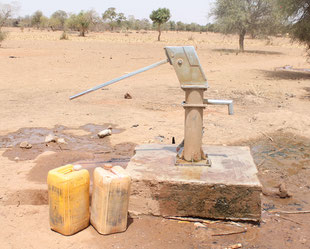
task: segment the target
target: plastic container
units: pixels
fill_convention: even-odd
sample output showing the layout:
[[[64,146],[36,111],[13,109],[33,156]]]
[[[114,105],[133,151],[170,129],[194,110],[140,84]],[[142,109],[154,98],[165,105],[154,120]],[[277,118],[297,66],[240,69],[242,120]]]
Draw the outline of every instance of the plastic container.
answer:
[[[50,225],[51,229],[65,235],[71,235],[85,228],[89,225],[89,191],[90,179],[88,171],[79,167],[72,165],[67,165],[49,171],[47,180],[48,186],[49,207]]]
[[[131,178],[122,167],[116,166],[110,169],[105,169],[97,167],[94,171],[93,190],[91,208],[91,223],[100,234],[109,234],[123,232],[127,229],[127,222],[128,206],[130,191]]]

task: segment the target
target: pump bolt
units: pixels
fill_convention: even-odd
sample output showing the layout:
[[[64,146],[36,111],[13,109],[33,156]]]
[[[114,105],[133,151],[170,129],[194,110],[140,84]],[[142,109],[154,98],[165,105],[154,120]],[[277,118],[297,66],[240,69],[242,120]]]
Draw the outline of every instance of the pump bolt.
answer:
[[[184,60],[180,59],[176,62],[179,63],[177,64],[181,66],[183,63],[183,61]]]

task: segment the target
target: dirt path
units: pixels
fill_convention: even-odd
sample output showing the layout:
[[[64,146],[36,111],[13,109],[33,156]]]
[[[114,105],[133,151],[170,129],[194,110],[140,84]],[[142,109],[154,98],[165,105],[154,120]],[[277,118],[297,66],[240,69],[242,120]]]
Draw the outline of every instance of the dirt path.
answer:
[[[0,220],[3,228],[0,232],[0,242],[3,248],[102,248],[103,244],[107,248],[223,248],[240,242],[244,248],[309,248],[309,224],[310,214],[275,214],[277,210],[303,211],[310,210],[309,180],[310,174],[310,117],[309,100],[310,74],[305,72],[274,70],[287,64],[296,68],[308,68],[304,48],[284,38],[273,38],[268,46],[265,40],[246,40],[247,53],[241,54],[236,53],[237,40],[235,36],[227,37],[216,34],[193,34],[193,41],[189,33],[163,33],[163,42],[156,42],[156,33],[139,34],[91,33],[84,39],[72,34],[69,41],[59,41],[60,33],[43,31],[11,29],[9,37],[0,50],[0,115],[0,165]],[[70,237],[64,237],[49,230],[45,177],[48,170],[68,162],[93,159],[98,162],[107,161],[125,166],[132,154],[135,144],[150,143],[170,143],[173,136],[178,144],[183,138],[184,109],[180,106],[185,97],[172,67],[168,64],[72,101],[67,100],[69,96],[121,75],[166,58],[163,49],[167,45],[195,45],[211,88],[206,93],[206,97],[218,99],[234,99],[236,115],[228,116],[226,107],[211,106],[204,111],[204,123],[205,129],[204,144],[239,144],[251,146],[252,153],[259,170],[259,177],[266,191],[262,199],[263,205],[261,226],[241,222],[238,226],[223,222],[207,224],[205,228],[198,228],[192,223],[183,223],[151,217],[132,220],[126,233],[108,236],[99,236],[92,227]],[[66,139],[69,144],[62,147],[53,144],[47,147],[44,141],[45,135],[52,132]],[[115,134],[104,140],[96,139],[96,131],[110,125],[114,128]],[[277,187],[283,181],[292,197],[283,199],[276,195]],[[216,233],[233,232],[247,227],[247,233],[223,236],[212,236]],[[19,148],[18,144],[25,139],[34,146],[29,152]],[[126,92],[132,95],[133,99],[123,99]]]

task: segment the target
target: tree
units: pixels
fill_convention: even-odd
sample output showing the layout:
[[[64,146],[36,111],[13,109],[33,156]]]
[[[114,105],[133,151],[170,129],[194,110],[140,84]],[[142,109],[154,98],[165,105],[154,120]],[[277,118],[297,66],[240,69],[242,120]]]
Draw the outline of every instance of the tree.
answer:
[[[161,31],[161,25],[165,23],[169,20],[171,16],[170,14],[170,10],[166,8],[160,8],[151,12],[150,18],[153,22],[153,23],[158,25],[158,30],[159,34],[158,37],[158,41],[160,41]]]
[[[41,27],[40,26],[43,15],[42,11],[38,10],[32,15],[31,20],[31,25],[36,27],[37,28]]]
[[[40,26],[39,24],[40,28],[40,29],[44,29],[48,27],[49,25],[49,20],[46,16],[42,15],[40,18]]]
[[[141,20],[137,20],[139,25],[139,29],[148,30],[151,28],[151,24],[149,20],[145,18]]]
[[[216,23],[222,32],[227,33],[237,33],[239,36],[239,47],[240,51],[244,52],[244,41],[246,33],[257,33],[268,32],[268,29],[265,28],[274,24],[275,20],[274,21],[275,8],[274,1],[270,0],[229,0],[231,1],[223,0],[217,0],[214,8],[211,13],[215,18]]]
[[[103,13],[102,18],[104,21],[108,21],[108,23],[110,27],[111,31],[113,31],[115,26],[116,26],[116,20],[117,16],[116,9],[112,7],[109,8]]]
[[[291,24],[290,31],[291,34],[293,38],[300,41],[301,42],[306,44],[309,52],[309,57],[310,55],[310,0],[280,0],[278,1],[279,7],[281,10],[282,8],[282,13],[284,13],[285,21],[286,21]]]
[[[218,32],[219,30],[218,25],[217,25],[213,23],[208,23],[206,26],[206,31],[209,32]]]
[[[126,18],[124,14],[122,13],[118,13],[117,16],[116,20],[117,26],[121,28],[123,24],[126,20]]]
[[[7,32],[3,32],[2,29],[3,26],[7,25],[8,20],[13,16],[18,9],[18,5],[17,7],[16,3],[10,4],[1,4],[0,2],[0,45],[1,47],[1,42],[6,38],[7,34]]]
[[[170,31],[175,31],[176,29],[176,25],[175,21],[170,21],[169,20],[168,25]]]
[[[103,13],[102,18],[105,21],[107,21],[110,27],[111,31],[113,31],[115,27],[122,27],[123,23],[126,21],[126,17],[125,17],[124,13],[118,13],[116,12],[116,8],[110,7]]]
[[[85,33],[89,30],[90,26],[93,25],[93,12],[91,11],[86,11],[88,12],[81,11],[78,15],[74,14],[73,14],[67,19],[66,24],[66,25],[69,29],[76,30],[80,32],[80,36],[85,37]]]
[[[12,10],[10,5],[6,4],[0,4],[0,31],[2,27],[6,24],[8,20],[11,16],[12,14]]]
[[[65,11],[61,10],[59,10],[55,12],[51,15],[49,22],[49,25],[53,31],[56,30],[63,30],[64,28],[65,23],[68,17],[68,15]]]
[[[179,21],[176,23],[177,27],[177,31],[184,31],[186,28],[186,24],[182,23],[184,22]]]

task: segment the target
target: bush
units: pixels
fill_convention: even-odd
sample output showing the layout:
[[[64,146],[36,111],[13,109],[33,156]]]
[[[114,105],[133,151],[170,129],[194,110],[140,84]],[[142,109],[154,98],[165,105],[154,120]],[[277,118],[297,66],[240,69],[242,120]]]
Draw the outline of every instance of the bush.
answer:
[[[61,36],[60,35],[60,40],[68,40],[69,38],[66,32],[64,30]]]
[[[0,31],[0,46],[1,48],[1,43],[4,39],[5,41],[6,36],[7,38],[7,33],[2,31]]]

